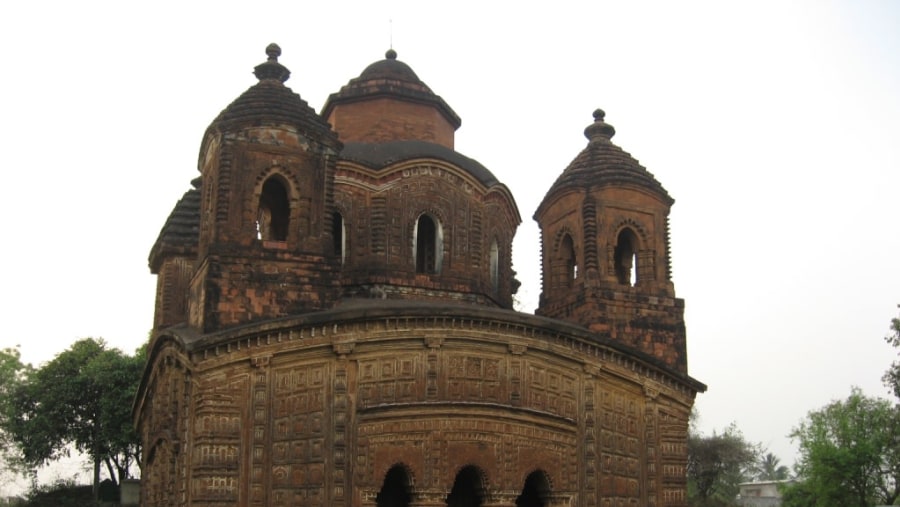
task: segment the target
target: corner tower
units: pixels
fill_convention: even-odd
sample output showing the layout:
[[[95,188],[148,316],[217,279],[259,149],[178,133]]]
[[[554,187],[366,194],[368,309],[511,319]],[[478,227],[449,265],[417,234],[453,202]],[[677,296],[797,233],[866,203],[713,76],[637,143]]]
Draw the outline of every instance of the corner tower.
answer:
[[[604,121],[604,112],[598,109],[594,114],[594,122],[584,130],[589,144],[567,167],[546,194],[534,216],[541,230],[542,260],[542,292],[537,314],[577,323],[599,334],[649,355],[682,373],[687,371],[683,300],[676,298],[670,274],[668,215],[674,201],[660,183],[630,155],[611,142],[616,130]]]
[[[201,147],[198,166],[201,174],[198,259],[190,285],[189,324],[206,332],[252,321],[326,308],[336,297],[335,261],[330,227],[334,164],[341,146],[335,133],[300,97],[284,85],[291,72],[277,61],[282,50],[272,43],[266,50],[268,59],[253,70],[259,81],[223,110],[207,129]]]

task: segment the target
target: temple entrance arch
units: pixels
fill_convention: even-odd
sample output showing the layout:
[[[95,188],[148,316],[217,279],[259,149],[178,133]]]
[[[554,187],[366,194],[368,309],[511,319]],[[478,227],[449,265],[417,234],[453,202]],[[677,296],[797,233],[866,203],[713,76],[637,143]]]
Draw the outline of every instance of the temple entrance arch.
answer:
[[[485,502],[485,488],[482,471],[475,466],[469,465],[461,469],[457,474],[451,491],[446,500],[448,507],[481,507]]]

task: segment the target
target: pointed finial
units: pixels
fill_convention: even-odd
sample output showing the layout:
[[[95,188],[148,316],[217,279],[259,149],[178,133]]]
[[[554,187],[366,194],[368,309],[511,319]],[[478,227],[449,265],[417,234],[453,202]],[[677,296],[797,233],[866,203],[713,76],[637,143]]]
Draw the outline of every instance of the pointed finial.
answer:
[[[276,80],[282,83],[286,81],[290,75],[290,71],[278,62],[278,58],[281,54],[281,49],[276,43],[271,43],[266,47],[267,61],[259,65],[254,68],[254,73],[260,81],[267,80]]]
[[[585,128],[584,133],[587,139],[592,142],[604,140],[608,142],[615,134],[615,130],[613,126],[604,122],[605,114],[603,110],[598,108],[593,113],[594,122],[592,124]]]
[[[397,56],[397,52],[391,48],[385,54],[386,59],[392,60],[396,60]]]

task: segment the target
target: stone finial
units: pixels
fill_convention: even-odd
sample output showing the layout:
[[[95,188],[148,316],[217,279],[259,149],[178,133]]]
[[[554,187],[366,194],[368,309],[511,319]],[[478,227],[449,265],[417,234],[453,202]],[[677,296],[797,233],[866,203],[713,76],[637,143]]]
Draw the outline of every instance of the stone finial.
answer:
[[[615,135],[615,128],[611,125],[604,122],[605,112],[601,109],[597,108],[593,113],[594,122],[585,129],[584,134],[590,142],[603,140],[608,141]]]
[[[269,56],[267,61],[272,62],[277,62],[277,58],[281,55],[281,48],[275,43],[270,43],[266,48],[266,54]]]
[[[266,47],[267,61],[259,65],[254,68],[254,74],[260,81],[267,80],[276,80],[282,83],[286,81],[290,75],[290,71],[284,66],[278,63],[278,58],[281,54],[281,49],[276,43],[271,43]]]
[[[392,48],[390,48],[385,54],[385,58],[391,60],[396,60],[397,56],[397,52]]]

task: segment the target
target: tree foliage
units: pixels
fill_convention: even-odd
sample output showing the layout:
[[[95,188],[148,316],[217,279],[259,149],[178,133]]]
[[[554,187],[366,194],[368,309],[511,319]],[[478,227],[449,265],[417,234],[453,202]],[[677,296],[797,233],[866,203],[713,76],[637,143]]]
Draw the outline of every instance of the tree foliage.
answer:
[[[896,397],[900,399],[900,362],[894,361],[889,369],[885,374],[883,378],[884,382],[893,392]],[[895,348],[900,348],[900,318],[893,318],[890,327],[890,332],[884,339]]]
[[[797,469],[802,482],[797,486],[788,489],[790,503],[784,505],[822,507],[835,505],[867,507],[877,503],[892,505],[900,493],[900,413],[889,401],[865,396],[858,388],[854,388],[846,400],[833,402],[818,410],[810,412],[797,428],[792,431],[791,437],[798,442],[800,455]]]
[[[8,414],[12,412],[9,408],[14,390],[24,380],[31,370],[30,365],[22,363],[19,348],[5,348],[0,351],[0,458],[4,462],[0,470],[0,474],[5,474],[16,465],[15,446],[10,434],[4,430],[8,425],[7,420]]]
[[[144,352],[140,351],[134,356],[127,356],[117,349],[108,349],[104,341],[87,338],[78,341],[40,368],[30,370],[6,392],[2,392],[0,423],[16,449],[22,464],[32,468],[43,465],[68,455],[72,447],[91,458],[95,466],[94,483],[98,484],[100,464],[105,465],[112,480],[119,481],[130,476],[132,465],[138,463],[139,439],[132,425],[131,414],[132,401],[139,383],[144,361]]]
[[[756,479],[760,481],[778,481],[787,480],[791,474],[788,467],[780,464],[780,459],[772,453],[768,452],[760,458],[757,468]]]
[[[747,441],[733,423],[721,433],[714,432],[707,437],[692,431],[688,438],[688,465],[687,470],[689,498],[691,506],[712,506],[731,505],[739,491],[739,484],[752,478],[752,472],[759,455],[759,446]]]

